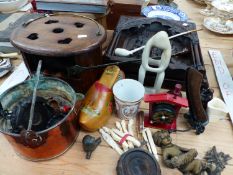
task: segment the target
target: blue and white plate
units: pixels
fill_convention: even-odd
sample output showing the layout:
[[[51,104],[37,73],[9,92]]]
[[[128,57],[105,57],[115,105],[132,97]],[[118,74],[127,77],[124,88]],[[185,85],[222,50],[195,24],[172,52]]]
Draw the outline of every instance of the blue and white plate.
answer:
[[[148,6],[144,8],[143,7],[142,14],[145,15],[145,16],[150,18],[155,17],[165,19],[172,20],[183,21],[187,21],[188,19],[187,15],[183,12],[177,9],[173,8],[169,6],[160,5],[157,5],[153,6]]]

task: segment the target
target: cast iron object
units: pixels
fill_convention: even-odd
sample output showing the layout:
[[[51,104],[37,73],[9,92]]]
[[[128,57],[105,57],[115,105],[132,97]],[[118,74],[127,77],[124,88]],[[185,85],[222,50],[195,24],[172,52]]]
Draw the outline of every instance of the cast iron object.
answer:
[[[157,161],[153,155],[142,149],[138,148],[134,149],[131,149],[123,154],[118,161],[116,169],[117,171],[117,175],[161,175],[161,172],[160,167]]]
[[[48,77],[40,77],[40,83],[38,84],[37,95],[46,99],[54,98],[55,99],[60,98],[68,104],[71,108],[67,114],[61,120],[54,123],[46,128],[42,130],[35,132],[30,132],[30,133],[21,131],[21,135],[17,133],[12,133],[10,128],[3,128],[2,123],[0,125],[0,130],[7,139],[12,145],[16,152],[23,157],[30,160],[35,161],[50,159],[58,156],[64,153],[75,141],[78,135],[79,131],[78,118],[77,116],[82,103],[81,98],[82,97],[78,97],[72,87],[65,82],[56,78]],[[3,109],[7,109],[11,111],[17,103],[18,103],[23,99],[31,96],[34,85],[34,80],[31,79],[26,81],[11,88],[4,92],[0,97],[0,101],[2,105]],[[39,123],[44,126],[44,122],[41,122],[45,119],[43,115],[43,119]],[[33,129],[36,123],[33,122]],[[42,112],[39,116],[44,113],[46,112]],[[40,112],[36,110],[35,113]],[[8,120],[10,118],[7,116]]]
[[[233,158],[228,154],[222,153],[224,152],[217,152],[216,146],[213,146],[212,149],[211,149],[207,152],[206,153],[204,158],[207,162],[212,163],[214,163],[216,165],[216,169],[215,170],[211,175],[221,175],[221,172],[224,170],[225,166],[229,163],[227,162]]]
[[[163,30],[167,32],[169,36],[173,35],[190,30],[196,29],[195,23],[166,20],[154,18],[130,17],[126,17],[122,16],[117,26],[112,40],[107,50],[105,55],[104,62],[108,63],[137,59],[141,59],[142,51],[135,53],[128,57],[124,57],[116,56],[114,52],[116,48],[124,48],[128,50],[132,50],[141,46],[145,45],[149,38],[158,32]],[[180,83],[185,90],[185,72],[188,67],[193,67],[202,73],[207,83],[206,73],[200,48],[199,41],[196,31],[189,34],[172,39],[171,40],[172,50],[172,54],[179,53],[185,50],[188,52],[183,52],[183,54],[172,56],[171,61],[165,73],[165,80],[163,84],[163,87],[170,89],[174,87],[176,83]],[[128,64],[120,65],[121,70],[123,70],[128,78],[138,79],[138,72],[140,63],[132,63]],[[147,86],[152,86],[156,76],[152,73],[146,73],[145,84]],[[161,56],[161,50],[154,48],[151,53],[151,57]]]
[[[77,64],[85,67],[98,65],[103,63],[102,56],[102,51],[101,44],[106,40],[106,30],[99,24],[97,22],[86,17],[74,15],[62,15],[54,15],[47,17],[42,17],[28,22],[14,30],[11,36],[11,43],[21,51],[25,62],[31,73],[35,72],[39,60],[43,61],[42,71],[46,74],[61,78],[71,84],[74,89],[79,92],[84,92],[98,79],[99,71],[97,70],[88,70],[79,74],[79,75],[69,77],[67,73],[67,69]]]
[[[83,145],[83,148],[86,153],[86,159],[90,159],[91,157],[92,152],[94,151],[101,142],[101,138],[100,137],[96,139],[94,139],[96,138],[89,135],[88,135],[84,136],[84,137],[82,141]]]
[[[187,71],[186,80],[186,95],[188,99],[189,105],[189,111],[185,116],[191,126],[196,130],[196,134],[204,133],[205,127],[208,123],[209,119],[206,110],[207,103],[213,98],[213,91],[208,88],[204,86],[202,86],[203,78],[203,74],[200,73],[200,72],[193,68],[189,68]]]

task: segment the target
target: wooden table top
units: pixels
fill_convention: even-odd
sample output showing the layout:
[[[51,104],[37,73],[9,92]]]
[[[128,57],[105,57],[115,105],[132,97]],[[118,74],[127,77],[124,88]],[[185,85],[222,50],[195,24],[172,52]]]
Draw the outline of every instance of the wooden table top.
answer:
[[[85,154],[83,150],[81,141],[84,135],[90,134],[96,137],[100,136],[98,132],[92,133],[81,131],[78,138],[74,144],[66,153],[59,157],[52,160],[39,162],[33,162],[22,159],[16,154],[11,146],[1,133],[0,138],[0,175],[60,175],[116,175],[116,167],[119,155],[103,141],[93,154],[90,160],[85,159]],[[215,145],[218,151],[222,151],[229,154],[233,157],[233,133],[231,121],[227,118],[223,120],[208,124],[204,133],[198,136],[192,131],[181,133],[179,132],[171,134],[173,139],[173,143],[188,148],[196,148],[199,154],[198,157],[203,159],[205,152]],[[221,97],[211,60],[208,54],[208,49],[218,49],[222,52],[225,61],[232,75],[233,75],[233,35],[224,36],[216,34],[205,29],[198,32],[202,52],[207,72],[207,76],[210,84],[210,87],[214,89],[214,96]],[[202,27],[203,16],[199,14],[199,10],[203,7],[190,0],[175,0],[181,10],[187,13],[190,19],[196,23],[198,28]],[[159,161],[163,175],[182,175],[178,170],[166,168],[161,161],[161,155],[159,155],[160,161]],[[222,174],[225,175],[230,175],[233,171],[233,160],[230,160],[229,163],[224,170]],[[178,128],[183,129],[187,127],[187,125],[181,113],[178,119]],[[112,127],[115,125],[115,121],[119,119],[113,115],[109,122],[107,124],[108,127]],[[140,107],[144,110],[148,110],[148,105],[143,103]],[[18,60],[13,63],[17,64],[21,61]],[[157,152],[161,153],[160,148]]]

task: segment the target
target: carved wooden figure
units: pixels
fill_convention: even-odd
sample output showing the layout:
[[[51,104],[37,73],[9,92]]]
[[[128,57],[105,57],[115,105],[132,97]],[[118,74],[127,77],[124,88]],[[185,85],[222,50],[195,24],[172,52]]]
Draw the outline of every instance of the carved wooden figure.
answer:
[[[145,76],[147,71],[153,72],[157,74],[156,77],[154,84],[154,88],[150,89],[149,88],[150,93],[156,93],[160,91],[165,75],[165,71],[168,66],[170,62],[171,56],[171,46],[168,35],[165,31],[161,31],[161,32],[156,33],[153,37],[148,40],[142,54],[142,63],[139,69],[139,73],[138,78],[139,82],[144,83]],[[156,47],[163,50],[162,52],[161,59],[159,60],[152,59],[150,56],[151,51],[152,47]],[[151,67],[153,66],[158,66],[156,67]]]

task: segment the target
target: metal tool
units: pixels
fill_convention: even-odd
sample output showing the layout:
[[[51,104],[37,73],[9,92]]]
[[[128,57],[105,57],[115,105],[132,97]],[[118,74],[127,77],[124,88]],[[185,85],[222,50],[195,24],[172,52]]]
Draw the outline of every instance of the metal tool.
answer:
[[[26,144],[32,146],[30,147],[35,147],[42,142],[42,138],[35,132],[31,130],[33,122],[34,114],[35,102],[36,104],[37,89],[39,82],[41,69],[42,63],[41,59],[38,64],[35,79],[35,85],[33,91],[32,97],[32,101],[30,111],[30,115],[27,130],[22,130],[20,134]]]
[[[108,66],[114,65],[125,64],[125,63],[138,62],[142,60],[140,59],[135,59],[133,60],[126,61],[111,63],[104,64],[88,67],[86,67],[78,65],[73,66],[67,69],[68,75],[69,76],[80,74],[81,72],[93,69],[97,69],[104,68]]]
[[[130,60],[118,62],[103,64],[95,66],[86,67],[78,65],[77,65],[67,68],[68,75],[71,76],[80,74],[81,72],[93,69],[98,69],[108,67],[106,66],[117,65],[131,63],[141,62],[141,59],[133,59],[131,60]],[[182,51],[172,54],[172,56],[176,56],[178,55],[187,53],[189,50],[186,48],[185,47]],[[161,57],[159,56],[155,56],[157,57],[153,57],[152,59],[158,59]]]
[[[42,64],[42,63],[41,59],[38,64],[37,71],[36,70],[35,85],[33,91],[32,99],[32,103],[30,111],[30,116],[27,130],[31,130],[33,119],[34,115],[34,111],[36,99],[37,89],[39,82],[40,73]]]

